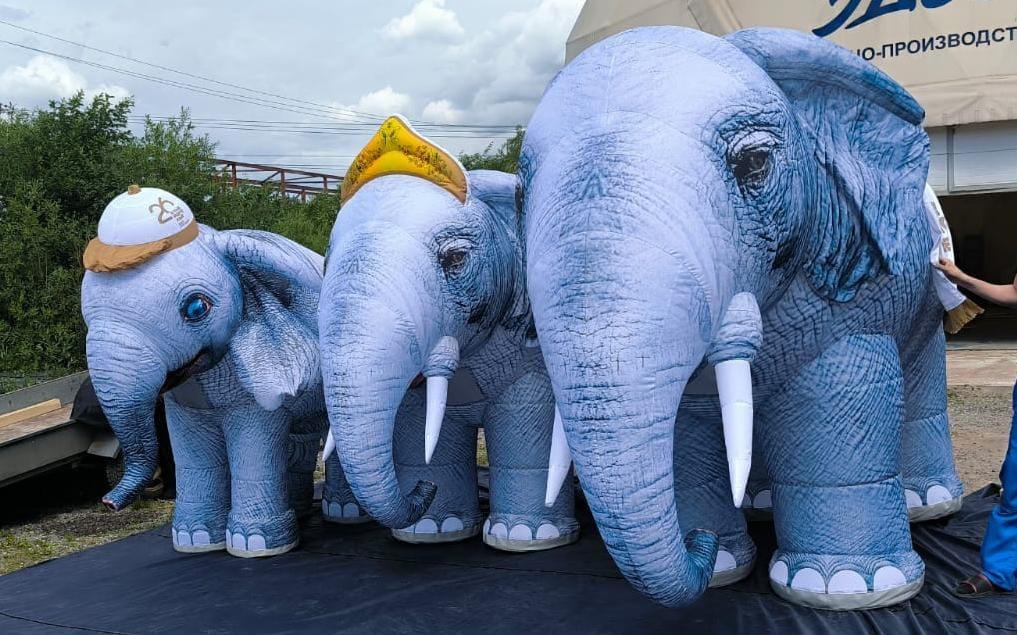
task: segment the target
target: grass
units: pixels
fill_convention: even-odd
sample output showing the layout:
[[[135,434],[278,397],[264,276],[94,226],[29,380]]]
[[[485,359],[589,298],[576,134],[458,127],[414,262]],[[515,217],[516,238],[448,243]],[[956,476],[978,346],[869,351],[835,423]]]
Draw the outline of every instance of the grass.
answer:
[[[121,512],[112,513],[98,503],[107,489],[102,469],[94,466],[83,465],[77,468],[66,466],[6,487],[2,490],[3,504],[0,508],[0,575],[95,546],[104,544],[163,525],[170,521],[174,502],[162,500],[139,500]]]
[[[105,544],[164,525],[171,520],[174,502],[163,500],[140,500],[118,513],[111,513],[98,502],[106,487],[99,470],[63,468],[13,485],[3,489],[5,503],[0,512],[0,576],[4,574],[93,547]],[[485,440],[482,430],[478,436],[477,460],[479,465],[488,466],[488,460]],[[315,474],[316,481],[324,478],[323,463],[319,461]]]
[[[45,516],[38,522],[29,522],[0,529],[0,575],[8,573],[52,559],[113,541],[160,526],[169,521],[173,508],[172,500],[138,501],[123,512],[112,513],[96,503],[62,510]]]

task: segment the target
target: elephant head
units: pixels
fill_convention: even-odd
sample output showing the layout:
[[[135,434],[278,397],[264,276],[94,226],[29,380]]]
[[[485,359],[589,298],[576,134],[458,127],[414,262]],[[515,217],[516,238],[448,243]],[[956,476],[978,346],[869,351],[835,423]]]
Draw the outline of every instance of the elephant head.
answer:
[[[157,397],[195,375],[210,370],[226,358],[242,389],[267,410],[279,408],[285,395],[293,395],[319,380],[315,310],[321,282],[322,257],[280,236],[258,231],[217,231],[202,225],[195,238],[184,245],[127,268],[87,270],[82,285],[82,312],[88,328],[86,347],[88,365],[98,399],[123,448],[126,467],[122,481],[102,499],[108,507],[117,511],[130,503],[150,480],[157,464],[158,451],[154,415]]]
[[[905,248],[900,208],[919,205],[927,167],[927,137],[919,126],[924,112],[900,86],[855,55],[821,39],[786,30],[751,29],[720,38],[675,26],[630,30],[590,48],[559,73],[547,89],[527,129],[519,173],[524,187],[528,286],[537,330],[578,474],[601,533],[618,566],[635,587],[664,605],[678,606],[698,598],[712,575],[716,537],[679,526],[674,490],[675,415],[686,384],[704,363],[731,363],[717,374],[735,490],[745,482],[744,455],[752,404],[746,364],[762,336],[760,314],[775,306],[791,284],[803,284],[821,307],[848,301],[875,279],[898,272]]]
[[[421,482],[406,496],[400,489],[393,462],[393,434],[398,408],[413,380],[423,375],[427,384],[425,451],[429,462],[443,416],[449,378],[455,373],[459,361],[485,342],[495,327],[526,328],[529,317],[516,212],[517,177],[492,171],[465,172],[451,156],[418,135],[401,119],[392,117],[354,163],[343,184],[345,201],[332,231],[319,310],[324,390],[335,444],[347,478],[361,506],[385,526],[400,528],[411,525],[426,511],[435,493],[434,484]],[[425,148],[430,167],[422,168],[415,158],[417,149]]]

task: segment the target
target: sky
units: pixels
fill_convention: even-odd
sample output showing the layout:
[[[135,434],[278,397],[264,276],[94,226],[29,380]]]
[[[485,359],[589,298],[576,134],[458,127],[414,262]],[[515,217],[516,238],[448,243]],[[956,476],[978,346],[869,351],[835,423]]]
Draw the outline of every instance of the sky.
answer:
[[[390,0],[201,2],[190,0],[143,2],[120,0],[0,0],[0,103],[34,109],[83,89],[88,97],[100,92],[135,99],[134,116],[172,117],[186,106],[201,132],[216,140],[218,157],[340,174],[374,131],[378,118],[397,113],[430,125],[425,133],[454,153],[481,150],[490,143],[501,144],[507,129],[488,127],[525,125],[547,83],[563,64],[565,43],[583,0]],[[141,119],[132,119],[132,128],[139,132]]]

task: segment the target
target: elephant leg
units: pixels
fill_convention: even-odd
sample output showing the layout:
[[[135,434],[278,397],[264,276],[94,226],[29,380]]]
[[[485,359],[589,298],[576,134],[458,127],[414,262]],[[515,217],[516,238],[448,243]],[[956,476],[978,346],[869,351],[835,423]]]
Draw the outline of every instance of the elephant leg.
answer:
[[[741,508],[747,520],[752,521],[772,521],[772,496],[770,480],[763,461],[754,461],[752,465],[744,499],[741,504]],[[754,445],[758,447],[760,443],[758,431],[754,435]]]
[[[484,423],[490,469],[491,510],[482,532],[485,544],[505,551],[532,551],[548,549],[573,543],[579,538],[579,525],[575,518],[572,479],[567,477],[552,508],[544,506],[554,413],[554,397],[546,373],[531,372],[524,375],[508,388],[487,410]]]
[[[447,409],[436,448],[429,464],[425,463],[424,434],[425,410],[423,389],[409,392],[401,405],[396,418],[393,452],[399,484],[403,492],[410,492],[420,480],[434,483],[437,487],[436,495],[429,508],[419,520],[409,527],[392,529],[392,534],[398,540],[411,543],[440,543],[460,541],[478,535],[481,523],[477,485],[476,465],[477,429],[451,414],[451,408]]]
[[[912,547],[900,467],[900,435],[902,424],[903,379],[895,342],[885,335],[852,335],[838,341],[798,372],[763,408],[763,449],[772,481],[774,520],[779,548],[770,560],[769,575],[774,590],[783,598],[807,606],[829,609],[869,609],[898,603],[918,593],[924,580],[924,564]]]
[[[221,550],[226,548],[226,527],[230,504],[230,474],[221,419],[216,411],[184,408],[168,397],[165,401],[167,422],[175,463],[177,492],[172,523],[173,546],[175,550],[189,553]]]
[[[746,530],[745,518],[741,510],[733,504],[719,406],[716,398],[685,395],[680,406],[676,423],[674,458],[675,485],[681,526],[706,529],[718,535],[720,542],[710,587],[718,587],[734,583],[750,574],[755,564],[756,549]]]
[[[289,503],[299,518],[304,518],[309,515],[313,506],[314,486],[314,473],[321,444],[323,432],[316,432],[300,431],[295,422],[294,428],[288,436],[288,458],[287,487]]]
[[[361,509],[349,485],[337,455],[334,451],[325,460],[325,483],[323,488],[321,505],[323,518],[329,522],[341,524],[357,524],[370,521],[370,517]]]
[[[963,486],[956,473],[947,410],[945,358],[945,338],[940,323],[936,321],[934,331],[927,337],[923,337],[915,351],[905,359],[904,379],[904,420],[902,436],[902,461],[901,466],[907,504],[911,521],[918,522],[946,516],[959,510],[962,504]]]
[[[233,555],[244,557],[256,557],[269,556],[287,552],[297,545],[299,539],[296,514],[289,504],[288,484],[290,415],[282,408],[273,412],[267,412],[255,406],[245,408],[235,408],[227,415],[224,427],[231,474],[232,504],[227,525],[227,550]]]

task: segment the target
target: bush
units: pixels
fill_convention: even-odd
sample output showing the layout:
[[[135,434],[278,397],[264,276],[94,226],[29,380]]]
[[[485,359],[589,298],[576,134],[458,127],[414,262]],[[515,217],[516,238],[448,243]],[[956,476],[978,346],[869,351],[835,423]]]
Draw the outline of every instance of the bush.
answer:
[[[260,229],[284,235],[319,253],[324,253],[339,205],[337,195],[325,193],[304,204],[267,187],[251,186],[233,189],[216,176],[215,145],[208,137],[195,135],[186,110],[168,122],[147,121],[142,136],[134,136],[126,125],[133,103],[101,94],[87,104],[81,92],[68,99],[51,102],[48,109],[32,113],[0,107],[0,375],[57,375],[85,368],[84,327],[80,314],[81,255],[107,203],[132,183],[155,186],[171,191],[189,204],[200,222],[219,229]],[[491,145],[481,153],[460,156],[466,169],[491,169],[515,172],[524,133],[521,128],[497,150]]]
[[[186,110],[169,122],[146,121],[142,136],[133,136],[126,124],[133,103],[99,95],[88,104],[80,94],[65,100],[52,102],[47,110],[31,113],[4,108],[0,113],[0,375],[29,373],[58,374],[84,369],[84,325],[80,315],[81,255],[107,203],[131,183],[158,186],[179,196],[189,204],[199,221],[219,229],[248,228],[278,232],[323,254],[339,203],[336,195],[322,195],[305,204],[267,188],[252,186],[234,190],[215,178],[214,145],[207,137],[195,135]]]

